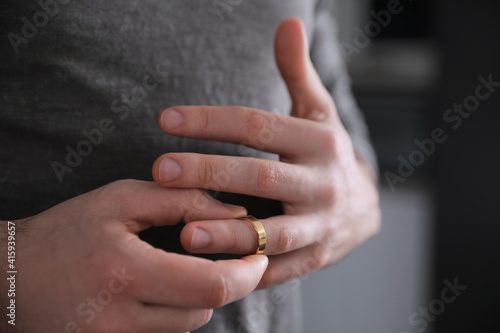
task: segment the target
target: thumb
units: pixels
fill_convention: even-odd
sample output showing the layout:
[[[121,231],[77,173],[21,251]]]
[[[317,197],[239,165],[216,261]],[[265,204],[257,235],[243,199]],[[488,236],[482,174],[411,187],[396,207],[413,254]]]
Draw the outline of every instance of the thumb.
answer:
[[[286,84],[292,101],[292,115],[297,117],[302,118],[320,121],[330,120],[337,117],[335,107],[330,94],[326,89],[323,84],[313,65],[309,56],[309,50],[307,37],[303,23],[298,18],[288,18],[281,23],[276,33],[274,46],[277,65]]]

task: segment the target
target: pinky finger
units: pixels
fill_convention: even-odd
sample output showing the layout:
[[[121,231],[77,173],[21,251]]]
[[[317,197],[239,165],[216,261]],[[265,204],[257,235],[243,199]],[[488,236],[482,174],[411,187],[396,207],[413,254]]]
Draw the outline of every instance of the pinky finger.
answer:
[[[279,255],[269,256],[269,265],[260,282],[256,289],[263,289],[285,283],[310,274],[320,269],[328,266],[339,261],[350,252],[348,248],[339,244],[325,242],[323,243],[316,243],[301,249]]]

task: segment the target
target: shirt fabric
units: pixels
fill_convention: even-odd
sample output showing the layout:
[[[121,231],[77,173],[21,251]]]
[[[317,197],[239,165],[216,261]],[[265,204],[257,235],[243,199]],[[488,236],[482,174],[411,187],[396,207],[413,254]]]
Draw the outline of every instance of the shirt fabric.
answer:
[[[0,68],[0,220],[13,219],[34,215],[63,201],[119,179],[129,178],[152,180],[151,167],[156,158],[167,152],[192,152],[277,159],[277,156],[232,144],[179,138],[161,133],[157,123],[158,115],[165,108],[176,105],[240,105],[288,115],[292,104],[274,61],[273,40],[278,24],[287,17],[298,17],[305,23],[308,34],[312,60],[325,85],[334,98],[341,118],[350,134],[357,153],[375,167],[375,158],[367,137],[366,127],[350,91],[350,84],[336,37],[336,32],[328,1],[318,0],[251,0],[232,1],[158,0],[138,1],[16,0],[2,2],[0,14],[2,45]],[[202,332],[301,332],[300,281],[294,281],[278,287],[253,292],[244,299],[216,310],[210,323],[197,331]],[[218,200],[246,206],[251,215],[264,218],[282,213],[281,203],[275,201],[234,194],[211,192]],[[141,234],[142,238],[165,250],[184,253],[178,239],[182,224],[173,227],[153,228]]]

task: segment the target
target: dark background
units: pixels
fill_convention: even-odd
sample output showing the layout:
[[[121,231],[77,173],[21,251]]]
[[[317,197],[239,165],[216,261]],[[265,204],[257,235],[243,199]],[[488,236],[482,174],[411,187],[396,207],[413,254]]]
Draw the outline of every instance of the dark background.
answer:
[[[351,67],[357,98],[366,115],[380,159],[381,185],[385,186],[384,171],[397,169],[399,155],[407,156],[415,147],[412,140],[426,138],[434,127],[450,127],[442,121],[443,113],[455,103],[462,103],[465,98],[474,93],[480,75],[486,78],[492,73],[494,81],[500,82],[500,1],[424,0],[411,2],[372,43],[370,52],[375,53],[379,60],[408,58],[406,64],[416,70],[398,71],[396,66],[386,73],[362,70],[354,63]],[[417,169],[403,186],[424,180],[433,184],[436,201],[436,219],[434,234],[433,295],[438,297],[443,287],[443,280],[457,277],[459,282],[468,286],[467,290],[436,319],[434,330],[438,332],[466,332],[497,331],[500,293],[498,286],[500,279],[500,215],[498,161],[500,138],[500,88],[461,124],[460,128],[449,133],[449,139],[438,147],[436,153]],[[393,83],[371,85],[365,75],[379,75],[382,81],[389,76],[393,78]],[[414,62],[403,50],[398,58],[398,50],[388,50],[387,45],[408,45],[407,49],[413,49]],[[377,11],[387,7],[387,0],[375,0],[369,6]]]
[[[436,277],[459,275],[470,287],[459,302],[437,322],[438,332],[498,331],[498,319],[500,291],[496,286],[500,280],[500,241],[500,217],[499,200],[500,178],[498,174],[500,133],[500,90],[480,107],[442,149],[437,162],[437,182],[439,186],[436,265]],[[440,19],[436,35],[443,49],[443,79],[439,95],[440,105],[444,108],[470,94],[476,85],[475,76],[491,74],[500,82],[500,1],[452,1],[448,0],[440,2],[436,10]]]

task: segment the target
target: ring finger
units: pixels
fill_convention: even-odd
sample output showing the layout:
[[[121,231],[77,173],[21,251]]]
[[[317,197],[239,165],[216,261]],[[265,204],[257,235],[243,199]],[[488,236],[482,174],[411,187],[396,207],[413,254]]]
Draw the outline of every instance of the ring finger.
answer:
[[[198,253],[227,253],[245,255],[255,253],[258,245],[257,233],[250,223],[237,219],[232,220],[222,220],[191,222],[186,225],[181,234],[181,241],[185,249],[191,252]],[[275,255],[285,253],[305,247],[318,241],[324,233],[324,230],[320,235],[317,231],[322,229],[317,227],[316,221],[312,216],[308,218],[308,215],[288,215],[272,217],[264,220],[260,220],[266,232],[267,244],[263,254],[270,255]]]

